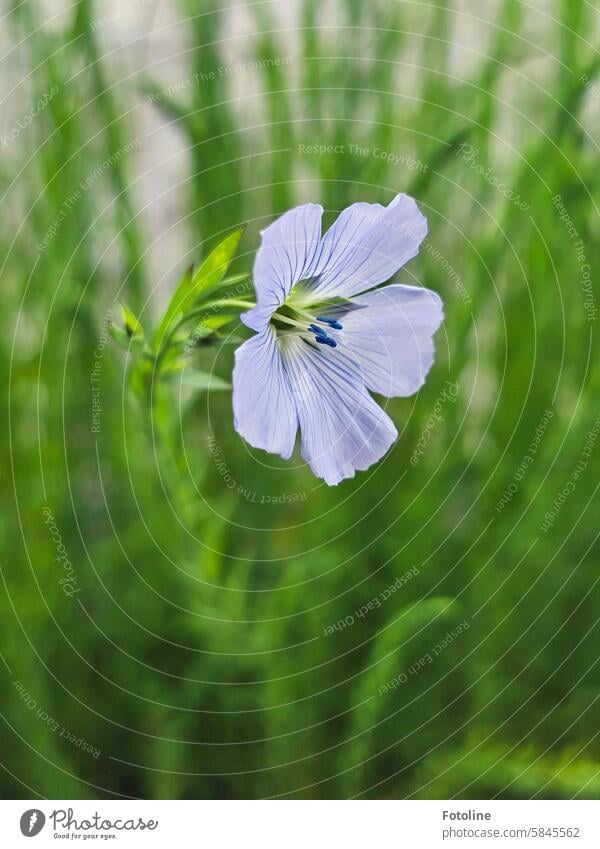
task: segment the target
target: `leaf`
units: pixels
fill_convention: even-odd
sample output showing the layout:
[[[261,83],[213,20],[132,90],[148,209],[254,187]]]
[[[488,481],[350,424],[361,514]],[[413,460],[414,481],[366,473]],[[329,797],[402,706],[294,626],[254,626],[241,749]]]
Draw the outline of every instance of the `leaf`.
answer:
[[[215,287],[223,278],[234,256],[246,226],[244,225],[235,230],[215,247],[201,264],[193,276],[190,289],[182,305],[183,312],[197,296],[208,289]]]
[[[234,256],[241,238],[245,230],[245,225],[236,229],[218,244],[208,255],[195,272],[190,267],[184,274],[177,287],[155,334],[155,346],[160,347],[163,343],[170,327],[175,317],[185,313],[197,297],[204,292],[218,285],[222,280]]]
[[[120,346],[126,350],[130,349],[130,338],[126,331],[118,326],[111,322],[109,326],[109,332],[112,337]]]
[[[174,352],[173,355],[170,359],[163,360],[163,364],[160,373],[161,378],[168,380],[173,378],[181,374],[185,368],[189,366],[189,360],[185,357],[179,356]]]
[[[222,314],[208,317],[202,320],[198,325],[196,329],[197,330],[204,328],[211,330],[215,330],[219,329],[237,318],[237,315],[223,315]]]
[[[216,391],[227,391],[231,389],[230,383],[214,375],[197,371],[189,372],[182,375],[181,381],[186,387],[197,390]]]
[[[156,331],[154,338],[154,343],[156,350],[164,343],[167,332],[173,320],[178,312],[178,293],[188,288],[191,283],[193,275],[193,267],[191,264],[184,273]]]
[[[223,286],[228,285],[233,285],[246,280],[250,280],[250,275],[246,272],[243,272],[228,276],[222,281]],[[251,286],[245,288],[251,289]]]
[[[224,335],[216,331],[237,319],[237,315],[215,315],[202,320],[194,327],[193,331],[182,329],[172,335],[169,344],[169,350],[165,352],[162,358],[163,363],[181,355],[190,355],[194,349],[225,339]],[[227,336],[227,340],[234,337]]]
[[[176,345],[183,345],[188,351],[207,342],[209,337],[213,337],[217,338],[216,331],[220,328],[230,323],[238,317],[234,315],[214,315],[203,319],[195,325],[194,329],[190,332],[189,330],[176,334],[173,340]]]
[[[125,329],[129,337],[137,336],[143,338],[144,336],[144,331],[141,324],[135,315],[128,306],[123,303],[120,304],[123,320],[125,325]]]
[[[224,334],[215,334],[215,341],[223,345],[240,345],[245,341],[244,338],[236,335],[229,334],[225,336]]]
[[[184,372],[178,372],[166,373],[164,377],[176,382],[186,388],[201,391],[227,391],[231,389],[231,385],[226,381],[212,374],[188,369]]]

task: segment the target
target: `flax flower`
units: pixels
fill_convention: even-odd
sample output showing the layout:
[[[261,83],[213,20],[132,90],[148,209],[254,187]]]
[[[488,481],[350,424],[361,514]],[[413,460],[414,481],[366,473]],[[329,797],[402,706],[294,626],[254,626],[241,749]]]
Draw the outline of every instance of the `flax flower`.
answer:
[[[252,273],[258,303],[241,318],[256,334],[237,349],[233,379],[234,426],[250,445],[289,459],[293,453],[298,427],[301,432],[301,455],[316,475],[332,486],[379,461],[397,438],[397,431],[391,419],[371,397],[370,391],[387,397],[410,396],[422,385],[435,357],[432,337],[443,319],[441,298],[429,289],[402,285],[380,286],[417,253],[428,227],[414,200],[401,193],[388,205],[356,203],[344,210],[323,236],[321,232],[322,206],[309,203],[290,210],[264,230]]]

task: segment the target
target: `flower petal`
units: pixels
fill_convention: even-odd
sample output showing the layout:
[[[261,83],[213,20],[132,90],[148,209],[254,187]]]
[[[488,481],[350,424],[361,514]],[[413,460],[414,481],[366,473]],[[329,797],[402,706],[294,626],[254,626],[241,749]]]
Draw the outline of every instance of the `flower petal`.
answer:
[[[309,203],[297,207],[287,212],[262,231],[262,243],[256,255],[253,272],[254,284],[257,296],[257,306],[242,316],[243,323],[257,331],[263,328],[274,310],[283,303],[292,286],[300,280],[312,275],[321,240],[321,225],[323,209],[320,205]]]
[[[418,253],[419,246],[427,232],[427,223],[412,197],[399,193],[387,207],[376,204],[356,203],[344,210],[323,237],[318,260],[313,271],[314,279],[304,284],[312,298],[350,297],[357,293],[364,292],[388,280],[397,270]]]
[[[248,327],[256,331],[262,331],[269,322],[272,315],[276,308],[272,306],[263,306],[259,303],[246,312],[241,314],[240,317],[241,321]]]
[[[288,460],[293,452],[298,424],[294,401],[290,389],[288,379],[283,369],[274,327],[268,326],[236,349],[233,375],[233,396],[234,426],[243,438],[253,446],[279,455]]]
[[[297,337],[289,336],[282,339],[281,352],[284,366],[295,401],[302,436],[301,453],[315,475],[324,479],[327,484],[334,485],[346,478],[353,478],[356,470],[365,470],[385,454],[397,437],[397,432],[391,420],[369,395],[358,373],[348,366],[347,359],[335,349],[317,350]]]
[[[433,335],[443,320],[443,308],[441,300],[436,293],[428,289],[401,285],[390,285],[352,299],[354,308],[341,317],[343,332],[338,336],[340,349],[360,373],[367,387],[372,391],[391,397],[411,395],[421,387],[433,362],[434,354]]]

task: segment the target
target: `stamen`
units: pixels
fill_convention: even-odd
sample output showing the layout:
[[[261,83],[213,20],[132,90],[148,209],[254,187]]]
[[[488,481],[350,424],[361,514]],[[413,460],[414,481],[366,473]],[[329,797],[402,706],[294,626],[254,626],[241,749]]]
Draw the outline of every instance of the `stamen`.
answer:
[[[327,317],[321,316],[317,316],[316,320],[329,325],[332,329],[339,330],[343,329],[343,325],[335,319]]]
[[[315,339],[316,343],[324,344],[334,348],[337,347],[336,341],[332,338],[326,335],[325,336],[317,335],[316,334]]]
[[[299,328],[303,330],[305,329],[305,326],[301,323],[289,317],[278,312],[274,312],[273,318],[288,325]]]
[[[315,317],[301,311],[294,309],[291,315],[276,310],[273,315],[273,319],[275,323],[280,322],[288,326],[283,329],[284,334],[298,335],[302,337],[306,333],[314,334],[314,340],[319,343],[333,348],[337,347],[337,343],[329,334],[326,330],[330,327],[335,330],[342,329],[342,325],[335,319],[324,317]],[[307,323],[298,320],[306,315]],[[322,326],[323,324],[327,326],[327,329]]]

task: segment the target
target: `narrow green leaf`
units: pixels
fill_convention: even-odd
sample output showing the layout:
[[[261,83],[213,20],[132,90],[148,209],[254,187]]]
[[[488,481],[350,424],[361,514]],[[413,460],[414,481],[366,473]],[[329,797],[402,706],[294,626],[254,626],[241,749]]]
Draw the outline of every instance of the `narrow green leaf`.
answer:
[[[193,276],[189,291],[182,294],[184,298],[181,308],[183,312],[199,294],[218,285],[223,278],[237,250],[238,245],[245,230],[245,224],[235,230],[215,247],[201,264]]]
[[[179,354],[182,348],[189,353],[195,348],[207,343],[211,337],[215,339],[221,338],[217,330],[236,320],[237,315],[215,315],[210,316],[196,324],[192,331],[183,329],[172,335],[169,348],[173,350],[174,355]],[[168,360],[170,352],[166,352],[163,360]]]
[[[227,391],[231,389],[231,385],[226,381],[214,375],[194,370],[187,369],[183,373],[167,375],[169,378],[189,389],[200,391]]]
[[[193,276],[193,266],[191,265],[186,269],[164,314],[155,333],[154,340],[154,346],[157,349],[164,344],[167,332],[175,317],[179,313],[178,304],[178,295],[181,291],[185,291],[190,286]]]
[[[233,285],[246,280],[249,280],[250,276],[247,272],[241,272],[241,273],[230,275],[223,279],[222,284],[223,286],[228,285]],[[252,287],[247,287],[250,289]]]
[[[196,330],[200,331],[203,328],[210,330],[217,330],[231,322],[238,317],[235,315],[213,315],[215,316],[210,316],[204,319],[197,325]]]
[[[216,342],[222,345],[240,345],[245,341],[243,337],[235,335],[216,334]]]
[[[240,240],[245,230],[245,225],[236,229],[218,244],[208,255],[196,270],[189,268],[183,276],[177,287],[155,334],[155,347],[159,347],[164,344],[166,336],[175,318],[187,311],[195,299],[204,292],[217,286],[223,279],[237,249]]]
[[[178,356],[173,356],[170,360],[163,364],[160,373],[160,378],[167,380],[171,380],[175,377],[180,376],[184,369],[189,366],[189,361],[186,357]]]
[[[120,305],[126,332],[129,337],[138,336],[142,338],[144,337],[143,327],[135,315],[127,305],[121,303]]]
[[[113,339],[123,348],[127,350],[130,346],[130,338],[126,331],[118,326],[111,322],[109,328],[109,332]]]

